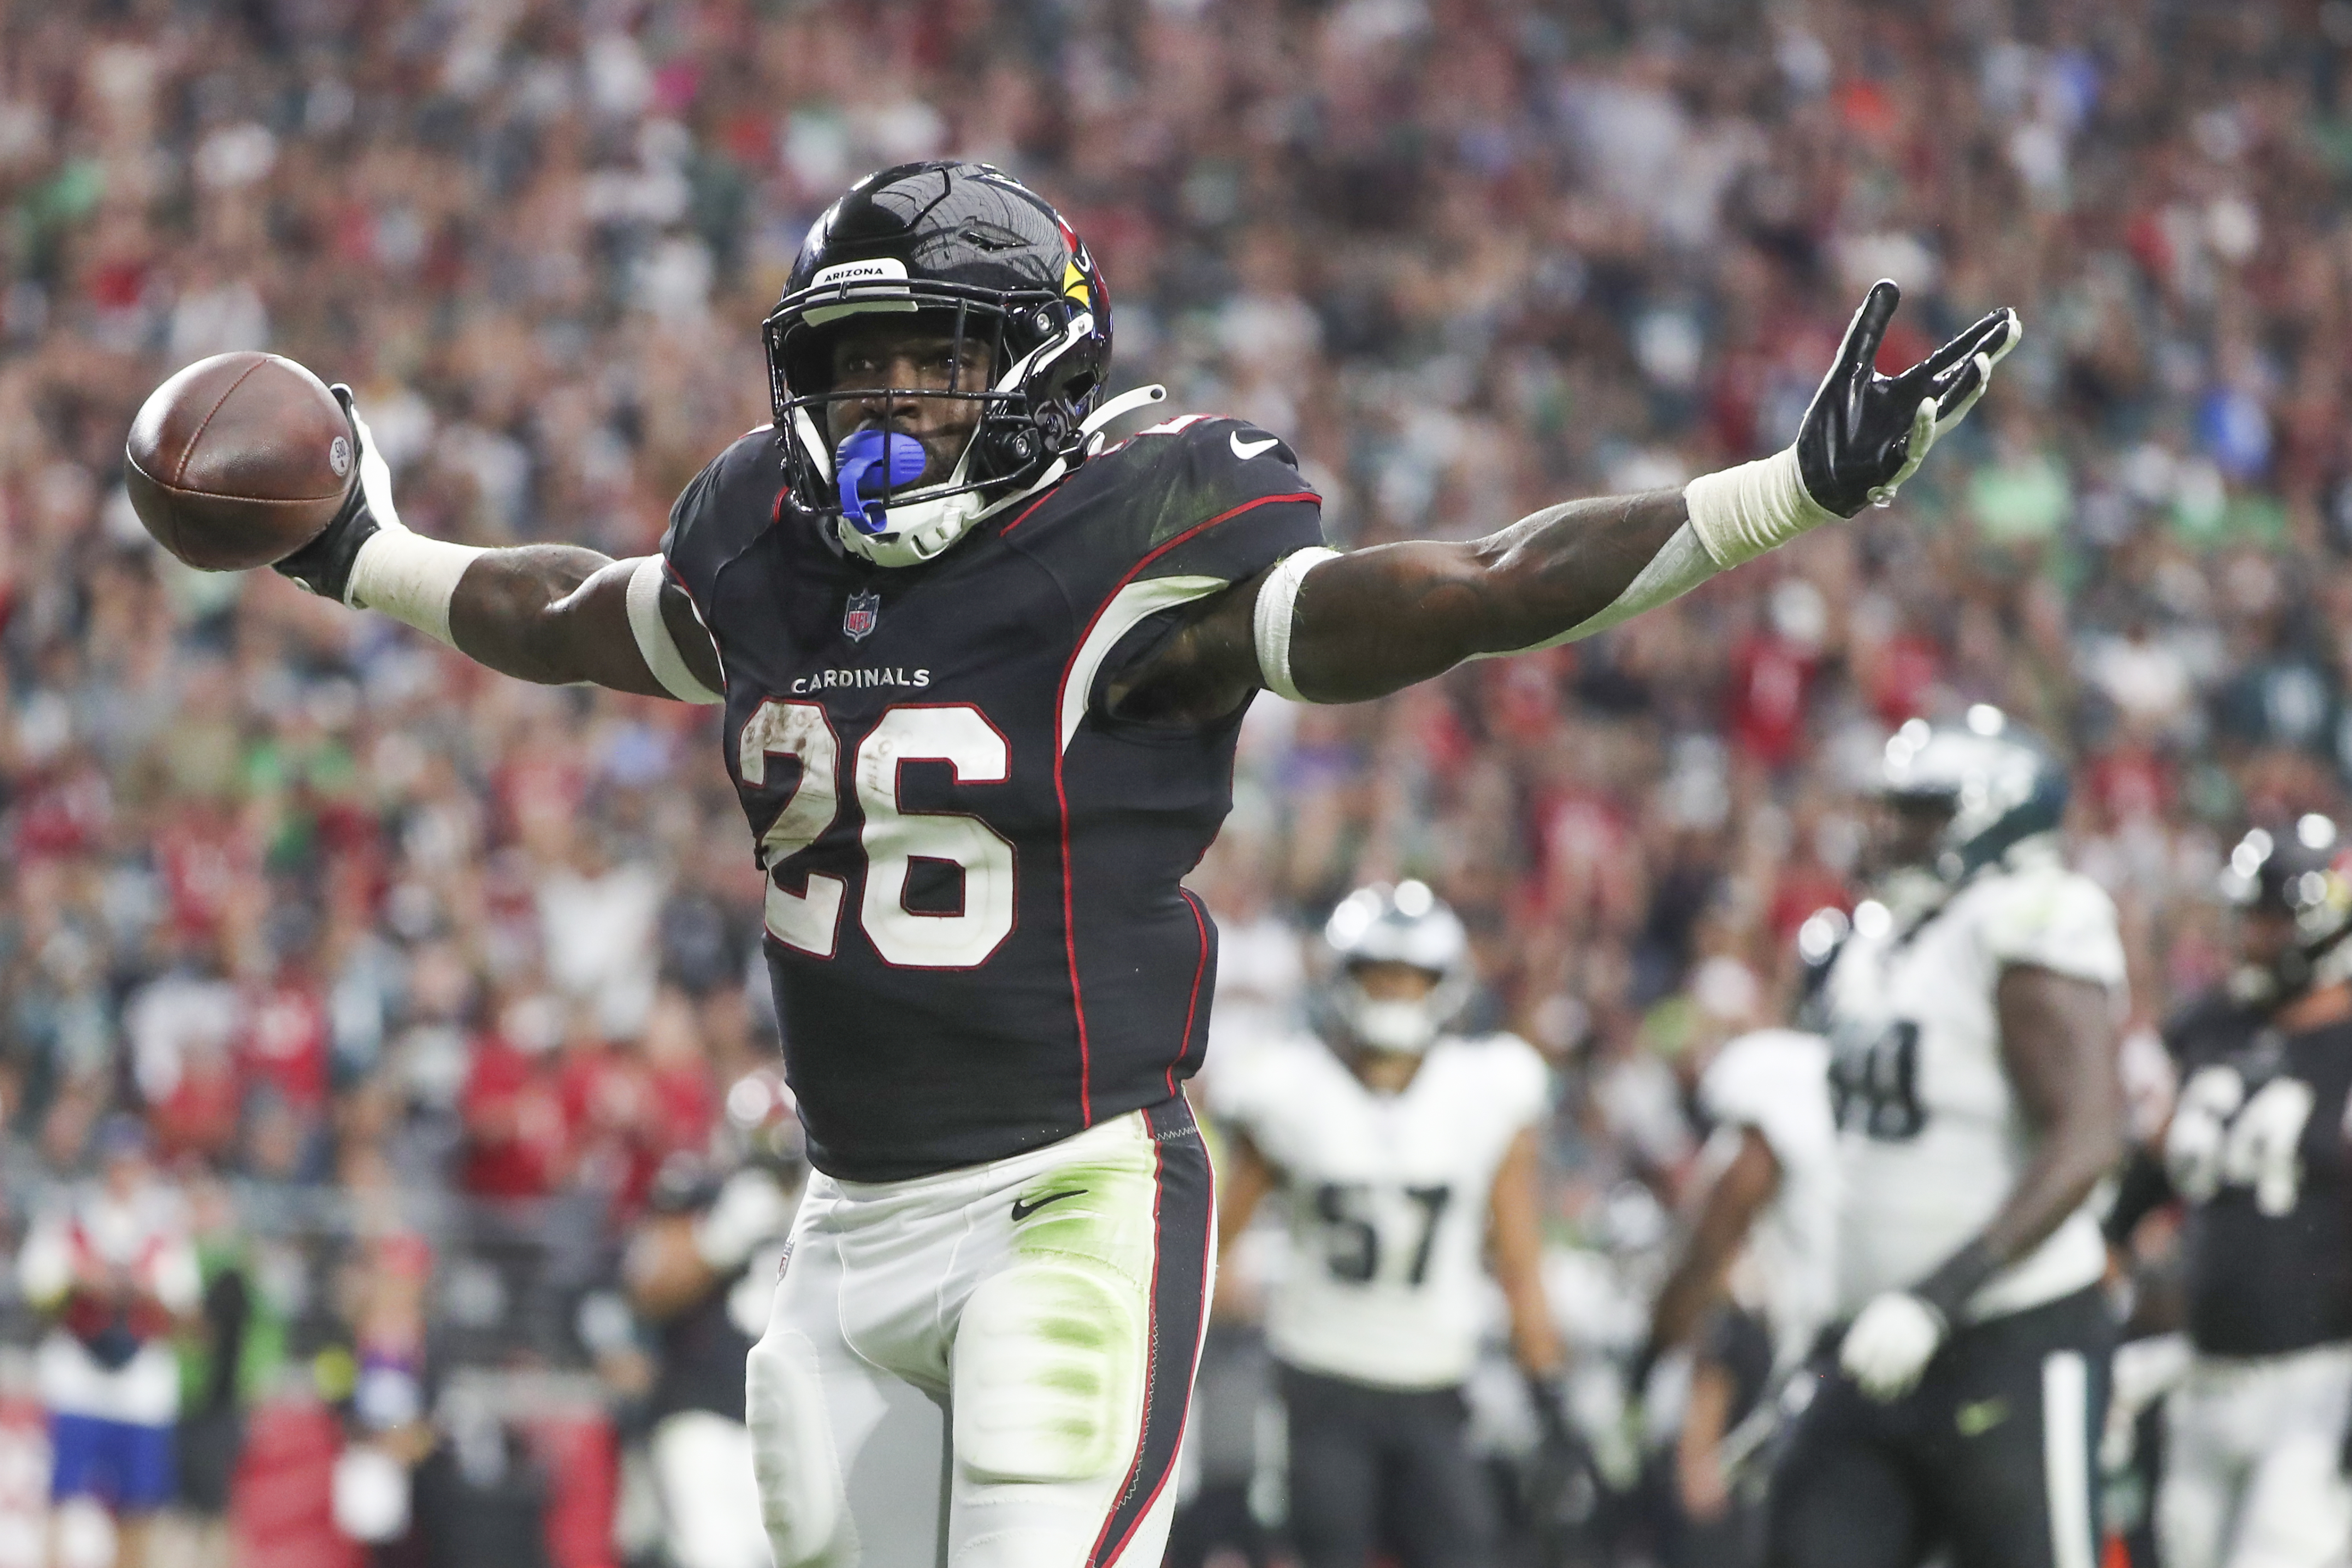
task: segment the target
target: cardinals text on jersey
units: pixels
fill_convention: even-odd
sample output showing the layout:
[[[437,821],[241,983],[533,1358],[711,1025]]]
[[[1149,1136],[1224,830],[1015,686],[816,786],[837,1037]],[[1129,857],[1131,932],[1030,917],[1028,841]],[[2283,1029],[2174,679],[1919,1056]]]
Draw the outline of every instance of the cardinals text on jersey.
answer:
[[[1837,1139],[1828,1088],[1829,1046],[1820,1036],[1790,1029],[1763,1029],[1733,1038],[1708,1065],[1698,1086],[1701,1107],[1718,1132],[1751,1127],[1767,1142],[1780,1168],[1779,1189],[1748,1231],[1747,1259],[1759,1286],[1759,1305],[1771,1327],[1779,1366],[1785,1368],[1802,1359],[1833,1309],[1840,1176]]]
[[[1847,1315],[1881,1291],[1913,1286],[1979,1232],[2002,1205],[2031,1157],[2030,1137],[2003,1066],[1994,1000],[1999,975],[2009,965],[2034,965],[2121,991],[2126,966],[2112,902],[2095,882],[2054,865],[1981,874],[1915,931],[1853,935],[1829,975],[1832,1100],[1839,1126],[1842,1170],[1838,1309]],[[2105,1250],[2088,1204],[2035,1249],[1990,1279],[1969,1302],[1969,1316],[1985,1319],[2055,1299],[2100,1279]]]
[[[1401,1094],[1377,1095],[1317,1039],[1297,1036],[1246,1057],[1216,1084],[1217,1110],[1245,1131],[1286,1184],[1292,1259],[1266,1310],[1267,1341],[1279,1360],[1303,1370],[1385,1387],[1435,1388],[1459,1384],[1471,1370],[1481,1324],[1481,1258],[1495,1175],[1514,1137],[1542,1116],[1549,1102],[1548,1071],[1539,1055],[1516,1036],[1440,1038]]]
[[[1213,926],[1179,880],[1198,860],[1227,813],[1240,712],[1201,728],[1126,723],[1106,714],[1100,692],[1114,674],[1168,629],[1168,615],[1320,540],[1319,503],[1283,445],[1234,420],[1190,417],[1137,435],[916,569],[885,569],[851,556],[782,492],[775,431],[753,431],[716,459],[678,500],[663,551],[716,644],[726,674],[726,758],[768,874],[766,953],[813,1163],[845,1180],[890,1181],[1009,1157],[1173,1096],[1201,1058],[1214,975]]]

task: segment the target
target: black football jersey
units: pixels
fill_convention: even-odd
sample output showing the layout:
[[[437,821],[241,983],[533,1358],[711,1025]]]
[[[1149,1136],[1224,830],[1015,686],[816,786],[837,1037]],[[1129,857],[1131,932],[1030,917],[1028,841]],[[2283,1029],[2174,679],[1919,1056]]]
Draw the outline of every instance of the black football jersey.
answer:
[[[2352,1090],[2352,1023],[2287,1035],[2223,998],[2210,998],[2188,1009],[2166,1032],[2180,1074],[2180,1089],[2163,1151],[2167,1176],[2188,1205],[2183,1253],[2189,1334],[2200,1351],[2221,1355],[2269,1355],[2352,1337],[2352,1151],[2347,1143],[2347,1090]]]
[[[1319,501],[1281,441],[1237,420],[1196,416],[1163,422],[1099,454],[1049,490],[1003,510],[932,563],[884,570],[853,556],[783,494],[775,433],[762,428],[738,440],[688,487],[674,508],[664,555],[714,639],[725,675],[725,752],[768,879],[765,947],[793,1085],[816,1166],[845,1180],[893,1180],[1012,1155],[1171,1096],[1199,1063],[1214,980],[1215,927],[1181,884],[1228,814],[1239,713],[1204,728],[1126,722],[1108,717],[1101,692],[1114,674],[1166,634],[1175,611],[1320,540]]]

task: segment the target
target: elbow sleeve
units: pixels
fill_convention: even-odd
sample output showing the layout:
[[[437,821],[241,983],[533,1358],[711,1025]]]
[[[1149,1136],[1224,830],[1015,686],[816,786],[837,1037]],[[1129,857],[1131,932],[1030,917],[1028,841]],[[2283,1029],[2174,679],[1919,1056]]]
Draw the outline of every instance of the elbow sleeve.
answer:
[[[1307,573],[1324,562],[1337,558],[1339,552],[1320,546],[1299,551],[1281,560],[1261,585],[1254,610],[1253,629],[1261,678],[1265,688],[1292,701],[1307,700],[1297,689],[1291,671],[1290,652],[1297,600]]]
[[[688,665],[676,642],[661,610],[665,562],[658,554],[641,558],[628,579],[625,595],[627,616],[635,645],[648,669],[664,689],[677,700],[702,705],[721,704],[724,697],[703,684]]]

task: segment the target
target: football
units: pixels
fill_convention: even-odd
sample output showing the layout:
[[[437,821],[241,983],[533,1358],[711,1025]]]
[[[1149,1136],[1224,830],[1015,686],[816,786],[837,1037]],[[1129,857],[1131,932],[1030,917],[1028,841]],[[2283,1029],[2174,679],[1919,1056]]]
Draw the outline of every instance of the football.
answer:
[[[184,368],[152,393],[133,421],[126,446],[128,493],[141,522],[163,548],[190,566],[209,571],[246,570],[280,561],[314,539],[333,520],[357,480],[356,449],[346,414],[324,383],[296,361],[264,353],[236,352],[205,358]]]

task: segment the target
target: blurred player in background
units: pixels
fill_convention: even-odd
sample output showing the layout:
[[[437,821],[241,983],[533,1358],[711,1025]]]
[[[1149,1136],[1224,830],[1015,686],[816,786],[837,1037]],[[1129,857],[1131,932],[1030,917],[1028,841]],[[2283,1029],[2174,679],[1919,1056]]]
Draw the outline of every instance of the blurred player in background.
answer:
[[[100,1177],[73,1193],[68,1205],[37,1221],[16,1261],[18,1285],[26,1299],[58,1321],[37,1352],[36,1386],[48,1415],[53,1457],[51,1496],[61,1507],[52,1521],[53,1560],[62,1567],[103,1560],[104,1521],[88,1512],[93,1502],[114,1514],[115,1560],[123,1568],[144,1568],[152,1517],[174,1499],[173,1434],[180,1401],[180,1370],[171,1335],[200,1305],[203,1282],[178,1194],[153,1174],[144,1123],[120,1113],[104,1121],[96,1135]]]
[[[1735,1515],[1732,1472],[1755,1448],[1759,1402],[1773,1395],[1775,1381],[1800,1366],[1833,1309],[1840,1176],[1836,1129],[1828,1085],[1829,1045],[1820,1035],[1798,1028],[1764,1028],[1740,1035],[1721,1047],[1700,1077],[1697,1101],[1712,1131],[1699,1158],[1697,1214],[1680,1255],[1654,1304],[1644,1368],[1677,1348],[1691,1352],[1691,1374],[1675,1448],[1674,1479],[1686,1534],[1673,1560],[1695,1564],[1745,1562],[1745,1520]],[[1846,927],[1843,912],[1828,909],[1806,921],[1798,939],[1811,981],[1819,981]],[[1726,1453],[1725,1439],[1736,1431],[1735,1451]]]
[[[386,465],[353,411],[362,483],[341,516],[278,569],[325,597],[388,613],[509,675],[724,705],[724,757],[768,875],[765,951],[814,1165],[788,1269],[750,1367],[749,1408],[767,1523],[779,1564],[927,1559],[941,1551],[968,1567],[1157,1562],[1207,1304],[1213,1237],[1208,1160],[1180,1089],[1202,1052],[1215,959],[1206,914],[1181,887],[1230,810],[1235,737],[1256,691],[1338,703],[1388,695],[1475,658],[1549,647],[1601,631],[1820,525],[1892,500],[2022,333],[2013,311],[1996,310],[1897,375],[1874,369],[1900,295],[1891,281],[1871,289],[1788,449],[1670,489],[1553,505],[1478,542],[1407,542],[1342,554],[1323,547],[1319,500],[1281,438],[1240,420],[1187,415],[1108,445],[1106,424],[1163,395],[1153,387],[1110,398],[1111,300],[1093,253],[1042,197],[988,164],[898,165],[860,180],[811,227],[767,331],[773,422],[738,437],[679,496],[661,555],[618,562],[568,545],[483,550],[418,537],[398,524]]]
[[[1323,1038],[1296,1037],[1265,1047],[1219,1078],[1213,1105],[1233,1133],[1219,1222],[1223,1247],[1233,1246],[1267,1194],[1286,1194],[1291,1258],[1266,1307],[1266,1331],[1287,1415],[1289,1533],[1306,1568],[1368,1568],[1385,1526],[1404,1568],[1464,1568],[1494,1561],[1496,1525],[1490,1484],[1467,1447],[1463,1384],[1475,1360],[1482,1324],[1481,1252],[1486,1248],[1508,1307],[1513,1350],[1545,1409],[1557,1411],[1561,1355],[1541,1287],[1538,1128],[1549,1105],[1549,1069],[1532,1047],[1514,1036],[1450,1034],[1476,984],[1461,921],[1419,881],[1360,889],[1338,906],[1325,931],[1334,966],[1319,998]]]
[[[2122,1102],[2114,1041],[2126,967],[2113,905],[2102,889],[2061,863],[2057,835],[2067,797],[2066,775],[2040,742],[1995,709],[1978,704],[1956,725],[1907,722],[1885,747],[1873,889],[1824,983],[1841,1163],[1834,1375],[1824,1375],[1773,1476],[1769,1560],[1781,1568],[1906,1568],[1948,1547],[1956,1568],[2091,1568],[2096,1549],[2094,1450],[2105,1405],[2115,1324],[2101,1287],[2106,1253],[2087,1201],[2121,1151]]]
[[[651,1402],[650,1456],[669,1554],[677,1568],[770,1568],[771,1552],[762,1529],[744,1401],[744,1360],[766,1324],[776,1268],[797,1195],[801,1148],[778,1082],[758,1073],[736,1083],[725,1107],[738,1160],[730,1170],[694,1154],[673,1155],[656,1177],[649,1214],[633,1236],[624,1266],[633,1306],[655,1329],[658,1342]]]
[[[2318,1568],[2352,1560],[2352,1489],[2343,1468],[2352,1430],[2352,1150],[2346,1142],[2352,1100],[2352,894],[2336,823],[2314,814],[2277,835],[2255,827],[2234,847],[2222,879],[2224,897],[2236,907],[2237,966],[2225,981],[2185,1008],[2165,1031],[2181,1085],[2167,1128],[2127,1181],[2108,1228],[2120,1240],[2168,1196],[2188,1207],[2179,1249],[2189,1350],[2167,1405],[2156,1534],[2164,1568]]]

